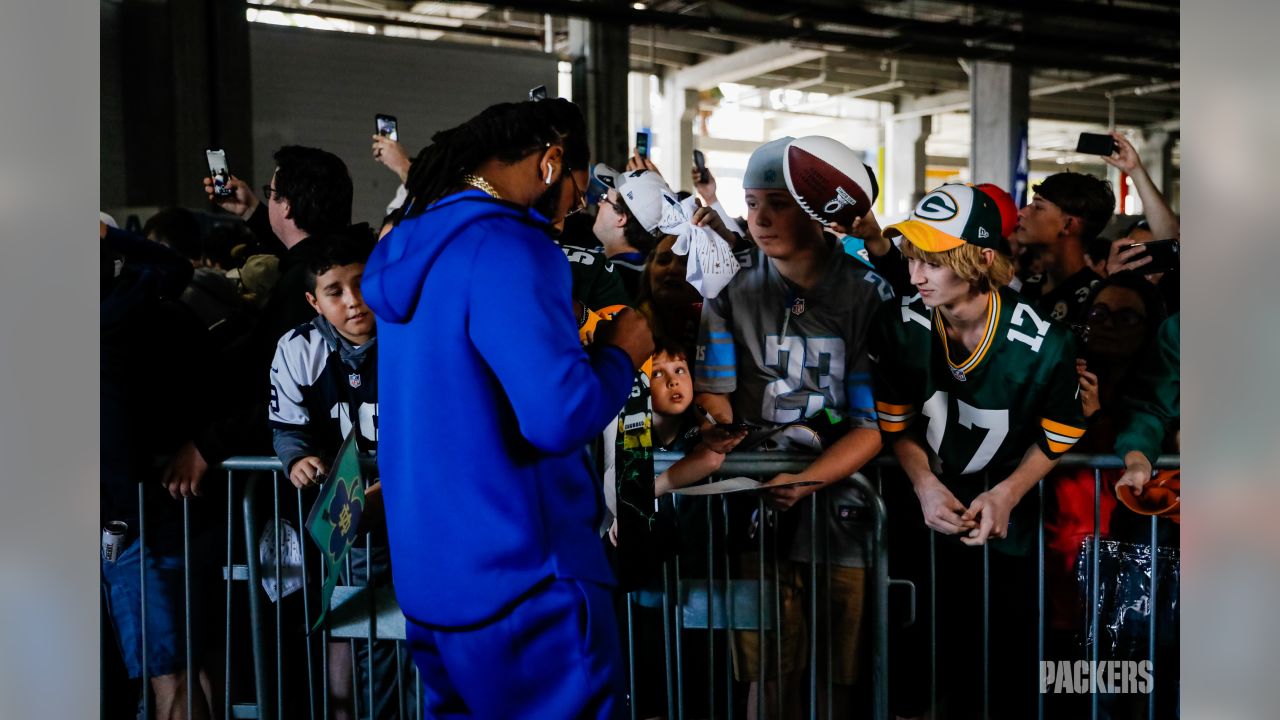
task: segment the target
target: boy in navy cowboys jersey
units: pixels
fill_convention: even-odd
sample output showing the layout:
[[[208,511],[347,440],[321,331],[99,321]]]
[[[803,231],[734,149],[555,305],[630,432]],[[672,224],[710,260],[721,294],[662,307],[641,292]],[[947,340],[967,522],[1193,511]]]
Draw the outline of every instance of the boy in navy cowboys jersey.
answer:
[[[376,451],[377,433],[376,333],[374,315],[365,303],[359,286],[371,244],[357,239],[337,236],[324,239],[324,248],[310,263],[307,271],[311,289],[304,294],[319,316],[280,337],[271,370],[271,394],[269,414],[277,453],[291,482],[300,489],[316,483],[327,471],[330,460],[353,427],[359,427],[357,442],[363,453]]]
[[[377,452],[377,369],[375,316],[363,300],[361,281],[372,243],[346,235],[319,238],[321,245],[307,267],[308,287],[305,300],[317,311],[317,317],[280,337],[271,370],[270,422],[276,451],[292,484],[300,489],[320,483],[343,440],[356,427],[358,448],[366,455]],[[336,717],[354,717],[350,642],[330,642],[330,693]],[[395,690],[396,646],[394,642],[374,643],[375,718],[392,716],[398,705]],[[364,583],[370,563],[377,583],[385,586],[392,580],[385,538],[371,549],[356,547],[351,550],[351,576],[344,579],[349,584]],[[364,684],[367,680],[366,645],[359,645],[357,666]],[[368,502],[379,502],[376,483],[368,492]]]
[[[936,538],[938,695],[947,717],[967,717],[981,710],[984,574],[990,572],[990,664],[992,717],[1028,718],[1035,715],[1037,570],[1033,553],[1038,521],[1034,502],[1021,501],[1084,433],[1085,426],[1077,390],[1075,338],[1067,329],[1042,316],[1029,301],[1005,287],[1012,275],[1012,264],[996,250],[1001,224],[999,211],[989,196],[970,185],[946,184],[923,197],[908,220],[885,229],[886,237],[900,235],[916,295],[885,306],[877,319],[872,342],[877,413],[886,444],[892,447],[916,494],[926,526],[946,537]],[[974,548],[996,540],[988,553]],[[917,667],[914,677],[928,676]]]
[[[769,482],[816,481],[771,490],[766,497],[772,507],[783,512],[820,488],[843,482],[882,449],[872,398],[867,342],[875,310],[893,295],[889,285],[842,249],[801,207],[786,187],[782,161],[790,137],[760,146],[750,158],[743,182],[751,236],[758,245],[723,292],[703,304],[695,370],[697,401],[719,424],[741,420],[766,428],[803,423],[832,424],[844,433],[817,444],[821,453],[801,474],[780,474]],[[859,559],[831,558],[833,582],[850,590],[832,598],[834,636],[840,640],[833,654],[832,680],[841,686],[854,684],[863,584]],[[807,569],[782,559],[782,674],[791,713],[802,694],[797,683],[806,663],[806,623],[820,620],[804,617]],[[744,632],[734,635],[735,669],[740,680],[759,678],[758,633]],[[715,450],[726,451],[743,438],[714,429],[708,421],[703,429]],[[798,535],[809,536],[809,510],[800,513]],[[756,692],[750,692],[749,714],[755,713]],[[750,573],[755,564],[744,560],[743,571]],[[831,709],[833,716],[844,714],[839,705]],[[767,693],[774,693],[773,682],[766,682]]]

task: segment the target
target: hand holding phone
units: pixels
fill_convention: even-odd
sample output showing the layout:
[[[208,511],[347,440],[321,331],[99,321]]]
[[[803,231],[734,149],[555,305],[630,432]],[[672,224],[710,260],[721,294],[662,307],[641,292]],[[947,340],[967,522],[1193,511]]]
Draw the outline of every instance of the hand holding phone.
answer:
[[[649,133],[641,131],[636,133],[636,148],[638,156],[645,159],[649,157],[650,150],[649,143]]]
[[[233,191],[230,185],[230,177],[225,151],[221,149],[206,149],[206,155],[213,184],[213,195],[218,198],[227,198],[232,196]]]
[[[387,137],[394,141],[398,142],[398,136],[397,121],[394,116],[383,114],[376,114],[375,118],[376,134]]]
[[[1123,250],[1134,250],[1136,255],[1136,249],[1141,248],[1151,260],[1140,268],[1143,274],[1152,274],[1170,272],[1178,269],[1179,265],[1180,241],[1176,239],[1167,239],[1141,243],[1132,243],[1125,246]]]
[[[1116,150],[1116,142],[1112,135],[1082,132],[1079,137],[1076,149],[1078,153],[1110,157]]]
[[[704,153],[697,149],[693,149],[693,159],[694,167],[698,175],[697,184],[707,184],[710,180],[710,173],[706,166]]]

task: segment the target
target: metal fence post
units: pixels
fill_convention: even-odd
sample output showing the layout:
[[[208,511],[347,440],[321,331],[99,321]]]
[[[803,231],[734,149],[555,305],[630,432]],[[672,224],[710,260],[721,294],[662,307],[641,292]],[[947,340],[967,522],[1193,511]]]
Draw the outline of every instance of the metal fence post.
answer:
[[[147,648],[148,642],[146,563],[147,562],[146,539],[145,493],[143,484],[139,482],[138,489],[139,517],[139,535],[138,539],[140,571],[140,599],[142,682],[143,719],[148,720],[152,717],[152,709],[150,701],[151,692],[149,678],[150,678]]]
[[[234,493],[234,472],[228,469],[227,474],[226,559],[225,616],[224,681],[224,719],[231,720],[231,660],[232,644],[231,640],[233,627],[232,622],[232,587],[234,579],[233,550],[234,524],[233,499]]]
[[[1046,604],[1045,581],[1046,560],[1045,537],[1045,504],[1044,483],[1043,478],[1037,483],[1038,497],[1038,554],[1039,562],[1037,598],[1038,612],[1037,660],[1041,663],[1046,662],[1045,634],[1046,620]],[[1038,692],[1037,697],[1037,716],[1039,720],[1043,720],[1045,711],[1044,704],[1044,692]]]
[[[818,520],[817,505],[819,493],[815,492],[809,496],[808,508],[810,516],[809,559],[809,610],[810,614],[809,629],[809,692],[810,708],[809,717],[813,720],[817,719],[817,624],[818,620],[817,603],[818,588],[817,583],[817,524]],[[827,601],[827,618],[830,619],[832,598],[828,594]],[[832,670],[828,661],[827,676],[831,678]],[[830,557],[823,557],[829,569]]]
[[[195,679],[192,616],[191,558],[190,551],[190,539],[191,535],[189,519],[190,501],[189,497],[184,496],[182,500],[183,516],[183,570],[184,592],[184,619],[186,678],[186,718],[193,718],[193,683]]]
[[[257,518],[257,511],[255,495],[259,480],[259,475],[251,474],[245,484],[245,492],[243,507],[247,553],[248,589],[255,676],[257,713],[260,720],[273,720],[276,716],[274,712],[274,703],[269,702],[269,683],[266,665],[266,645],[265,630],[262,626],[261,569],[256,549],[257,545],[255,529]]]
[[[1155,720],[1155,686],[1156,674],[1155,670],[1157,626],[1158,598],[1157,594],[1159,565],[1158,560],[1158,552],[1159,548],[1157,530],[1158,517],[1153,515],[1151,519],[1151,577],[1150,598],[1151,615],[1149,621],[1149,628],[1148,649],[1151,666],[1150,671],[1151,679],[1148,689],[1148,718]]]

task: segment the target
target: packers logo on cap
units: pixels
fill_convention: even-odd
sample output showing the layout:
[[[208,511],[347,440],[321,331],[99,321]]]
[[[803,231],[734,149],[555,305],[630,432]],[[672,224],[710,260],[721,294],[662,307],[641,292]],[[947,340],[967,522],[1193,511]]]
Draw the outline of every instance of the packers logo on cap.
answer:
[[[959,210],[956,200],[945,191],[936,190],[920,202],[914,213],[921,218],[936,221],[945,221],[955,217]]]
[[[966,184],[950,183],[935,189],[920,200],[909,219],[885,228],[885,237],[901,235],[917,247],[928,252],[943,252],[969,243],[982,248],[998,249],[998,232],[992,229],[1000,227],[1001,218],[995,202],[985,193]]]

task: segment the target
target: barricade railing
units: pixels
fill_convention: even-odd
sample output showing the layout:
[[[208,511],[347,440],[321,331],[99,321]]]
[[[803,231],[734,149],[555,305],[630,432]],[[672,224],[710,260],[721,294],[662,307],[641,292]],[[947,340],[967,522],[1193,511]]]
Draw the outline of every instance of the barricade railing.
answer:
[[[306,535],[304,490],[293,490],[293,503],[282,503],[281,493],[290,491],[277,458],[237,456],[220,465],[227,473],[224,581],[225,611],[221,703],[210,700],[223,718],[331,717],[328,648],[331,639],[350,640],[352,703],[367,718],[377,703],[374,642],[395,641],[395,714],[399,717],[422,717],[422,692],[415,667],[410,689],[403,681],[412,661],[404,647],[405,625],[389,585],[379,587],[370,554],[365,563],[365,586],[358,586],[348,558],[347,583],[335,589],[329,618],[318,638],[292,627],[313,624],[316,589],[324,579],[317,550]],[[754,633],[757,639],[755,702],[759,717],[781,717],[789,687],[783,675],[783,625],[778,533],[769,530],[764,495],[756,495],[755,579],[731,577],[735,559],[728,532],[730,504],[726,496],[706,498],[706,577],[682,577],[679,556],[663,564],[660,583],[666,718],[686,717],[687,682],[706,682],[705,705],[696,716],[719,717],[749,716],[730,658],[734,634]],[[904,625],[914,624],[920,616],[914,582],[890,577],[888,513],[882,491],[885,469],[897,467],[890,458],[878,458],[863,469],[874,481],[857,474],[852,479],[869,510],[865,626],[870,634],[870,670],[859,673],[869,688],[872,717],[891,718],[889,689],[890,585],[908,589]],[[833,708],[831,613],[826,613],[825,663],[819,663],[818,595],[831,602],[830,532],[818,528],[826,490],[811,495],[793,510],[808,513],[809,557],[807,570],[808,654],[802,691],[809,718],[818,718],[820,707]],[[1085,554],[1089,567],[1088,657],[1096,663],[1101,658],[1099,549],[1104,470],[1124,467],[1114,456],[1067,456],[1059,467],[1091,468],[1095,479],[1093,536]],[[191,504],[200,500],[182,501],[184,618],[188,718],[198,680],[193,627]],[[736,453],[728,455],[717,477],[746,476],[761,479],[805,469],[813,457],[775,453]],[[282,524],[296,512],[296,548],[301,556],[300,608],[285,609],[286,575],[282,557]],[[1157,526],[1166,519],[1150,518],[1151,573],[1148,642],[1152,687],[1178,679],[1159,677],[1156,663],[1157,615],[1155,606],[1160,558]],[[1038,659],[1045,661],[1045,493],[1043,480],[1038,487]],[[937,593],[933,532],[929,532],[930,708],[937,708]],[[637,708],[637,656],[633,612],[645,598],[633,591],[625,599],[627,678],[632,718]],[[143,677],[147,678],[147,554],[144,488],[139,484],[140,591]],[[982,693],[984,714],[990,709],[990,649],[985,641],[990,625],[989,546],[984,546]],[[251,645],[254,693],[233,695],[234,641]],[[688,631],[705,631],[705,676],[693,678],[685,667],[690,653]],[[258,552],[266,532],[260,507],[270,482],[271,528],[275,540],[265,572]],[[233,618],[233,590],[244,582],[249,617]],[[674,453],[655,453],[655,471],[661,472],[682,457]],[[766,653],[771,654],[776,691],[770,703],[766,689]],[[357,640],[366,644],[364,688],[357,670]],[[1178,468],[1179,457],[1166,455],[1153,464],[1160,469]],[[152,702],[144,680],[143,718],[153,717]],[[304,676],[288,693],[296,704],[286,707],[286,678]],[[274,579],[275,603],[264,596],[263,578]],[[1148,717],[1155,718],[1156,692],[1148,690]],[[1092,718],[1099,717],[1099,692],[1090,698]],[[1039,695],[1037,717],[1045,717],[1044,692]],[[235,503],[241,503],[242,534],[238,533]],[[285,649],[288,641],[304,643],[302,651]],[[823,565],[823,593],[819,593],[819,565]],[[243,563],[237,562],[237,548],[244,552]]]

